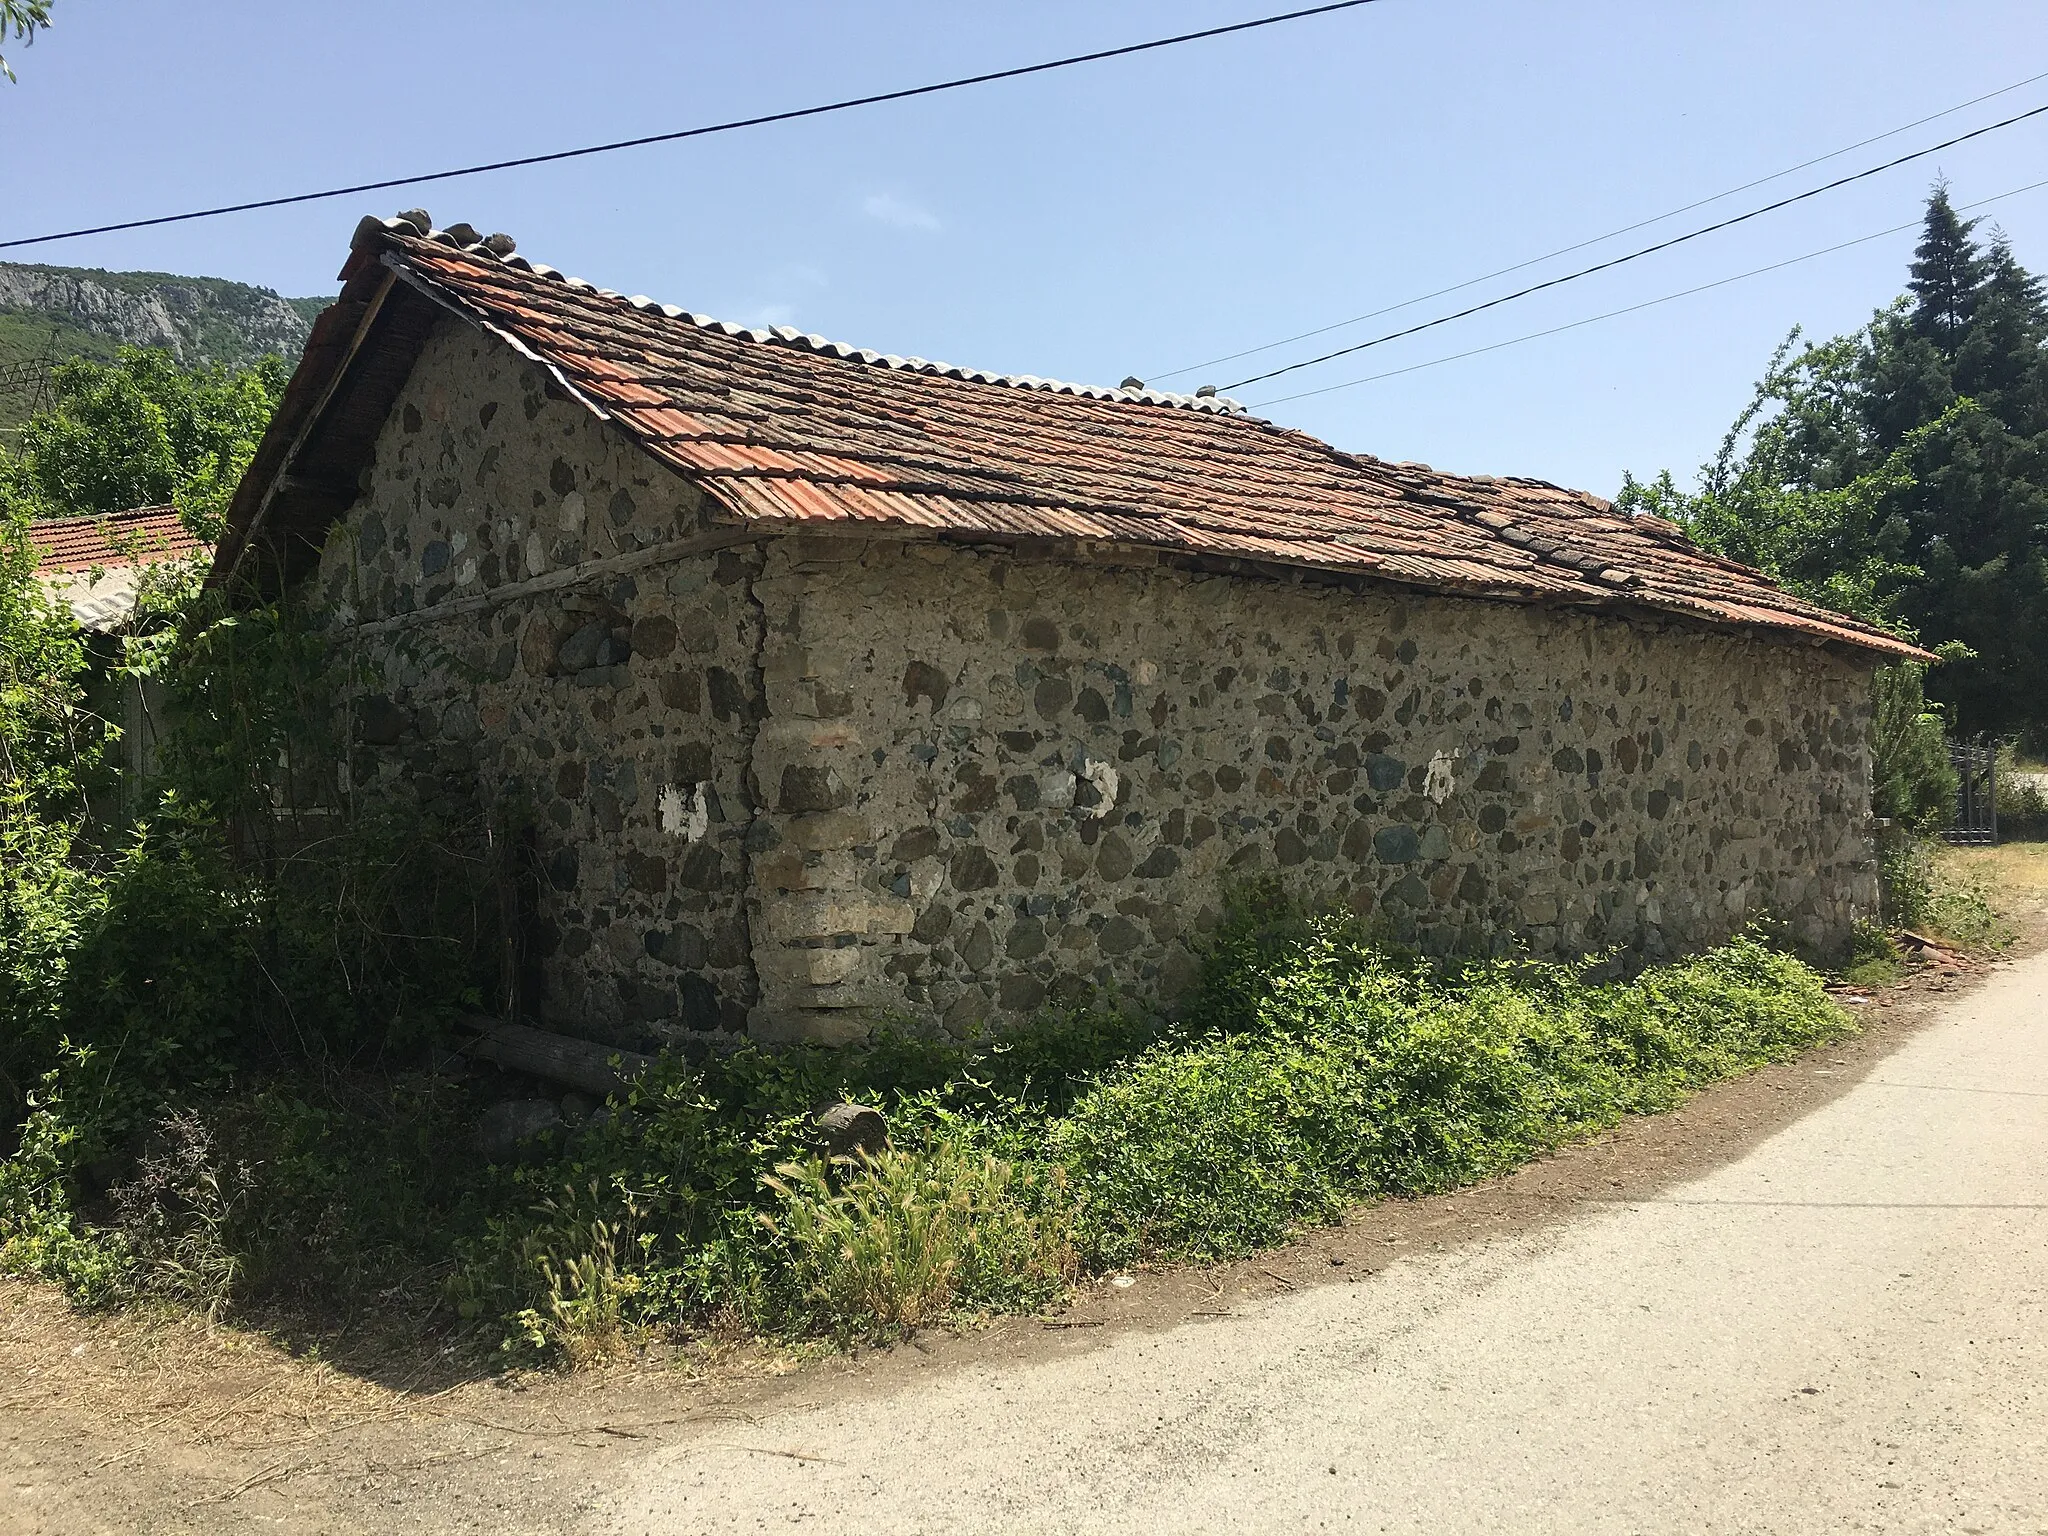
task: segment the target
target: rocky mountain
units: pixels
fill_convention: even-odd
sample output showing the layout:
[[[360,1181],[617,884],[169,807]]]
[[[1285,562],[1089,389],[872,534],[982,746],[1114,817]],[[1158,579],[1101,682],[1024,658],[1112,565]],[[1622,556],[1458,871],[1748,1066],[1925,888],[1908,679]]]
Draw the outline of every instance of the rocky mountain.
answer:
[[[147,272],[119,272],[0,262],[0,426],[24,417],[35,396],[34,365],[39,359],[81,356],[109,359],[120,345],[162,347],[187,365],[214,361],[243,366],[272,351],[296,360],[314,318],[330,300],[322,298],[287,299],[270,290],[222,279]]]

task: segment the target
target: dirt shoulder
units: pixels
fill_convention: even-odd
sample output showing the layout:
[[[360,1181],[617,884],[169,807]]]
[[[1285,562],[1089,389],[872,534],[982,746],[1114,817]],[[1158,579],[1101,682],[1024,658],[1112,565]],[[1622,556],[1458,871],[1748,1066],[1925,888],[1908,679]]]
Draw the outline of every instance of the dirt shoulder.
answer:
[[[1842,992],[1864,1027],[1854,1038],[1705,1091],[1671,1114],[1636,1120],[1491,1182],[1439,1197],[1361,1207],[1342,1224],[1250,1260],[1211,1268],[1146,1271],[1089,1284],[1057,1319],[1014,1318],[960,1333],[932,1332],[896,1349],[809,1360],[752,1348],[656,1354],[630,1365],[563,1376],[517,1372],[478,1380],[431,1356],[418,1362],[410,1383],[386,1370],[375,1381],[252,1334],[177,1317],[79,1317],[49,1288],[0,1281],[0,1528],[23,1533],[241,1531],[278,1526],[316,1532],[569,1530],[630,1463],[707,1420],[727,1423],[737,1445],[754,1419],[800,1405],[896,1390],[967,1365],[1085,1353],[1114,1335],[1167,1328],[1282,1291],[1363,1282],[1399,1258],[1558,1224],[1593,1205],[1639,1200],[1739,1157],[1778,1130],[1839,1095],[1994,967],[2048,946],[2038,892],[2021,914],[2030,936],[2004,960],[1931,963],[1878,992]]]

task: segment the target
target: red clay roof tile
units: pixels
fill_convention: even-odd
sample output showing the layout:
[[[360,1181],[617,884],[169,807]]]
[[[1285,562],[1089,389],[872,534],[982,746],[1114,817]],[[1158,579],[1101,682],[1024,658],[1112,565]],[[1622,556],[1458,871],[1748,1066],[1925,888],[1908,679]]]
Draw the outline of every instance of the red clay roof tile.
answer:
[[[167,506],[134,509],[102,517],[81,517],[38,521],[31,524],[30,537],[39,552],[38,573],[46,574],[146,564],[203,553],[206,545],[187,531],[175,510]]]

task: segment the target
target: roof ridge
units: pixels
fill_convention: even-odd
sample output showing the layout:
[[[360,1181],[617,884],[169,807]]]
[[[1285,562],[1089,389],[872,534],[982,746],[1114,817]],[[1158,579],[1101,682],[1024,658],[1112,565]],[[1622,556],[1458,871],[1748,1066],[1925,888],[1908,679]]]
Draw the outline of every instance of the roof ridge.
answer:
[[[444,229],[434,227],[424,210],[410,210],[390,219],[369,215],[360,221],[350,243],[355,250],[380,237],[432,241],[481,260],[490,260],[574,289],[711,331],[765,345],[784,345],[816,354],[902,371],[1035,391],[1188,410],[1264,422],[1234,398],[1218,394],[1185,394],[1157,389],[1095,386],[1025,374],[1005,374],[909,356],[882,353],[797,330],[794,326],[748,327],[638,295],[627,296],[519,255],[512,237],[501,233],[478,237],[473,227],[462,223]]]
[[[509,237],[436,226],[419,210],[358,224],[339,302],[322,316],[254,463],[235,494],[218,585],[259,537],[286,581],[349,504],[337,481],[296,480],[290,472],[314,442],[338,465],[366,460],[396,391],[446,310],[502,340],[651,456],[716,496],[720,516],[774,530],[898,526],[965,540],[1059,539],[1166,550],[1178,557],[1308,569],[1424,590],[1767,632],[1891,655],[1926,654],[1883,632],[1779,590],[1763,574],[1697,549],[1668,523],[1628,517],[1603,498],[1531,477],[1462,475],[1353,450],[1247,413],[1236,401],[1123,386],[1107,389],[881,354],[784,327],[745,327],[599,287],[519,257]],[[342,396],[344,374],[362,347],[398,366],[367,370]],[[393,274],[418,294],[384,305]]]
[[[170,503],[159,503],[111,512],[71,514],[59,517],[32,519],[31,526],[41,528],[83,523],[92,524],[122,520],[138,520],[142,518],[177,514],[175,506]]]

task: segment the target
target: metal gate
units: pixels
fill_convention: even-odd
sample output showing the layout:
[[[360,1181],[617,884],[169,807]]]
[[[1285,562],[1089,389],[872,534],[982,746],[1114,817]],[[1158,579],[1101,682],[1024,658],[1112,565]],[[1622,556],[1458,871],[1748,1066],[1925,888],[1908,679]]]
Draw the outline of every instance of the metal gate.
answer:
[[[1959,777],[1955,823],[1942,835],[1951,843],[1988,845],[1997,843],[1996,784],[1996,746],[1955,743],[1949,747],[1950,760]]]

